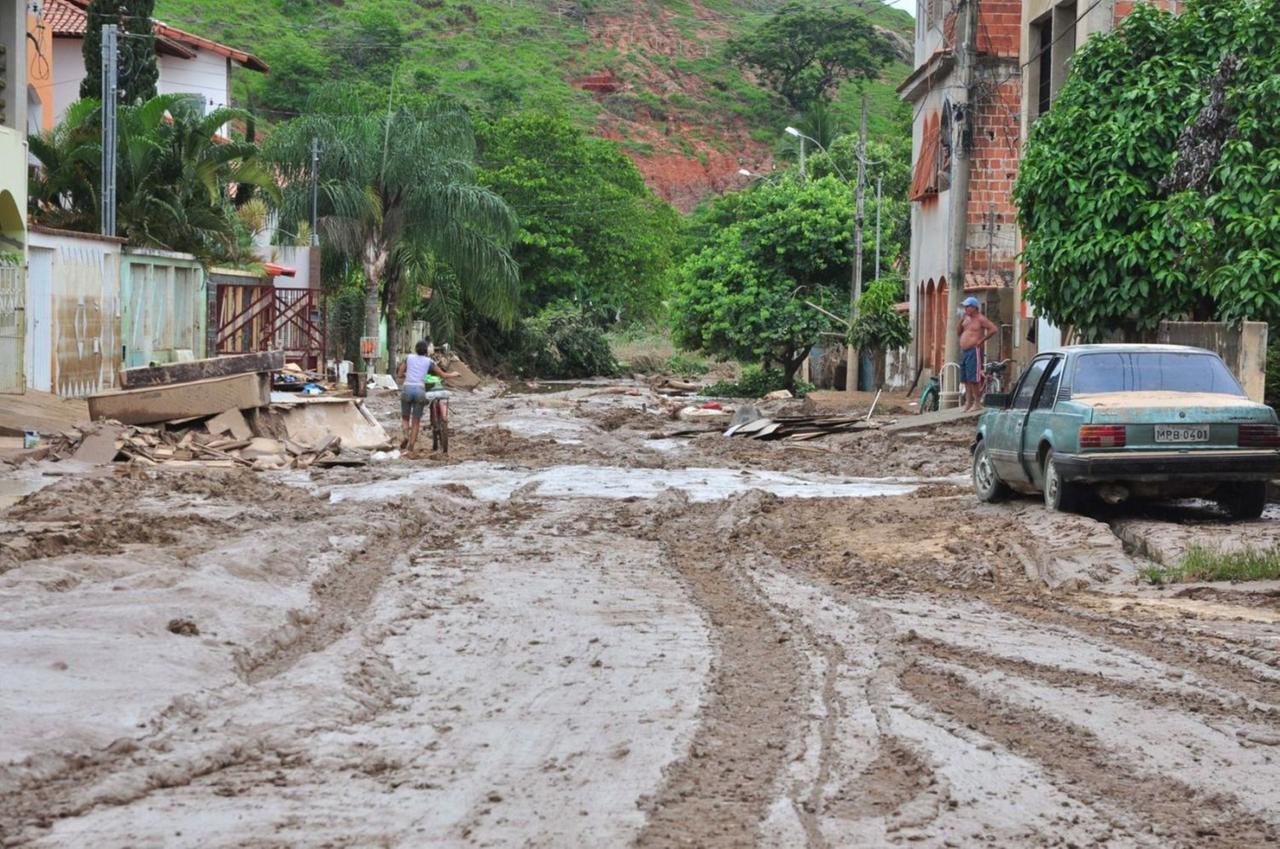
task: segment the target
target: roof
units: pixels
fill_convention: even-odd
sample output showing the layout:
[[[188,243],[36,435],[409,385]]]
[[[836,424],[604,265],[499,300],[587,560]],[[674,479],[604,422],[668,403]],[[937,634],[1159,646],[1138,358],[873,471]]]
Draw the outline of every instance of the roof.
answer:
[[[1138,343],[1101,343],[1097,344],[1082,344],[1063,346],[1052,351],[1062,353],[1102,353],[1113,352],[1120,353],[1149,352],[1213,354],[1214,352],[1198,347],[1170,344]]]
[[[157,51],[187,59],[195,58],[198,50],[205,50],[232,60],[249,69],[265,73],[270,69],[262,60],[251,54],[163,23],[153,19],[153,27],[157,40]],[[47,0],[44,13],[44,20],[54,36],[64,38],[84,38],[88,25],[86,8],[89,0]]]
[[[264,269],[269,276],[276,277],[293,277],[297,274],[295,268],[269,262],[263,262]]]

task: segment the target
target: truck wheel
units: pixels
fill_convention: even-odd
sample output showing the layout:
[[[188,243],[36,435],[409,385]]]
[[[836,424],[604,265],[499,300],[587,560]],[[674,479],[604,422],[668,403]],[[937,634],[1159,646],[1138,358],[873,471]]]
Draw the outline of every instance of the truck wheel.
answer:
[[[1248,481],[1227,485],[1218,499],[1221,506],[1236,520],[1253,519],[1259,518],[1266,504],[1266,482]]]
[[[1044,502],[1047,510],[1058,512],[1078,512],[1083,499],[1079,485],[1066,482],[1061,479],[1055,464],[1052,448],[1046,452],[1043,465],[1044,494]]]
[[[1009,495],[1009,490],[1007,486],[999,477],[992,462],[984,440],[980,440],[976,446],[973,456],[972,478],[975,491],[979,500],[988,503],[1001,500]]]

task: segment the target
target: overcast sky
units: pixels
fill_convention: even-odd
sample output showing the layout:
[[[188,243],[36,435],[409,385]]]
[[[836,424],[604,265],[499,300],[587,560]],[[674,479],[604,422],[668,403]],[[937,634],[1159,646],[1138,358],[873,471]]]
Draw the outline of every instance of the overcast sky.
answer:
[[[885,0],[889,5],[905,11],[914,16],[916,8],[916,0]]]

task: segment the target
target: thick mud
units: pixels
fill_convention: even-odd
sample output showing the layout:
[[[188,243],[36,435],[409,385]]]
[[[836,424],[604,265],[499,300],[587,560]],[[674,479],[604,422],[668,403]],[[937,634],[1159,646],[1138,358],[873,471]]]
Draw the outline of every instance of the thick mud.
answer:
[[[1280,842],[1280,634],[1274,588],[1215,585],[1153,590],[1135,579],[1147,556],[1124,532],[1181,545],[1202,527],[1222,538],[1274,534],[1274,518],[1233,529],[1211,514],[1146,511],[1092,518],[1052,516],[1031,501],[979,506],[963,487],[966,434],[958,428],[899,438],[882,432],[799,444],[670,435],[684,426],[648,409],[646,400],[582,387],[541,395],[459,395],[451,455],[308,473],[99,473],[64,476],[0,514],[0,847],[753,846],[1259,847]]]

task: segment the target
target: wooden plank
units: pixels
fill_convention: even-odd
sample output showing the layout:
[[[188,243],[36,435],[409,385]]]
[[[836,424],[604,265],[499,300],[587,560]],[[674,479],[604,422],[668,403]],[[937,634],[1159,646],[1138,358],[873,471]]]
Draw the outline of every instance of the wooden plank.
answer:
[[[170,385],[232,375],[275,371],[284,368],[284,351],[267,351],[255,353],[226,356],[147,367],[125,369],[120,372],[120,388],[127,389]]]
[[[232,408],[206,421],[206,427],[211,434],[217,435],[229,432],[235,440],[247,440],[253,436],[252,431],[239,409]]]
[[[83,399],[70,399],[51,394],[28,389],[22,394],[0,394],[0,436],[21,437],[26,429],[34,429],[46,437],[67,430],[90,419],[88,408]]]
[[[173,385],[127,390],[96,395],[89,398],[89,412],[92,419],[113,419],[128,424],[148,424],[192,416],[215,415],[232,408],[242,410],[265,406],[270,400],[269,376],[253,373],[236,375]]]

